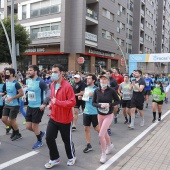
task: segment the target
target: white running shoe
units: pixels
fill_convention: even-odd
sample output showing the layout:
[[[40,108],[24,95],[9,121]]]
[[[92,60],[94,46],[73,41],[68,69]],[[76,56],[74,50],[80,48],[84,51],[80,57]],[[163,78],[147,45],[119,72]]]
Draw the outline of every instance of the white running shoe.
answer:
[[[107,158],[106,153],[102,153],[100,160],[100,163],[104,164],[105,163]]]
[[[68,160],[67,165],[69,166],[73,166],[74,165],[76,161],[76,157],[73,158]]]
[[[113,150],[114,146],[111,142],[111,145],[109,146],[107,146],[106,151],[106,155],[110,154]]]
[[[53,160],[51,160],[47,163],[45,164],[45,168],[48,169],[49,169],[56,165],[60,163],[60,160],[58,159],[56,160],[51,161]]]

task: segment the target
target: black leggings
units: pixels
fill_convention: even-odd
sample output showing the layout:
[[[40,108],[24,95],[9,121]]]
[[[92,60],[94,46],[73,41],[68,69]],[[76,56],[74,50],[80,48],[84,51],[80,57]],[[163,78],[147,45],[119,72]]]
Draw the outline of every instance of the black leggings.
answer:
[[[59,158],[59,153],[57,147],[57,145],[55,139],[56,139],[58,135],[58,131],[60,131],[61,136],[64,143],[66,152],[68,159],[71,159],[75,157],[75,152],[74,145],[72,141],[72,123],[66,124],[55,122],[54,120],[50,119],[48,123],[46,134],[46,142],[49,149],[50,159],[51,160],[55,160]]]

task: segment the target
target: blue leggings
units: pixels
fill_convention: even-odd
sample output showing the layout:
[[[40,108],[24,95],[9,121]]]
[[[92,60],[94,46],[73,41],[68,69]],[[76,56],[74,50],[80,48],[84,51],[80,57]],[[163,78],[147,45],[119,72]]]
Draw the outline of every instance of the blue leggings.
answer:
[[[22,98],[18,99],[20,100],[20,111],[24,117],[25,118],[26,117],[26,113],[24,109],[24,100],[23,102]]]

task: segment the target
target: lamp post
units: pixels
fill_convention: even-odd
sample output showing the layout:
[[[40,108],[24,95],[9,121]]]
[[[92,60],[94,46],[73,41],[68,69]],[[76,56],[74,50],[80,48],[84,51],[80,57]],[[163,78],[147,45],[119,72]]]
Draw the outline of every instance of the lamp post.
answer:
[[[17,70],[16,56],[15,41],[15,36],[14,21],[14,0],[11,0],[11,33],[12,47],[12,59],[13,63],[11,64],[13,64],[13,68],[14,68],[16,72]]]
[[[122,54],[123,58],[125,62],[125,65],[126,71],[127,73],[128,69],[126,61],[125,56],[120,46],[114,37],[111,38],[116,42],[116,43],[120,50]]]
[[[10,53],[11,57],[12,62],[13,61],[12,56],[12,52],[11,45],[8,34],[5,27],[3,22],[1,18],[1,12],[0,14],[0,21],[2,26],[7,40]]]

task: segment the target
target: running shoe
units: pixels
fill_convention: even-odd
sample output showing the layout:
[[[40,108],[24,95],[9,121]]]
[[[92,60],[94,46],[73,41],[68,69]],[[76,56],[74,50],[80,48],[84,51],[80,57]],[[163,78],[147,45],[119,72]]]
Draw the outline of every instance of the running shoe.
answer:
[[[60,160],[58,159],[56,160],[51,161],[53,160],[51,160],[47,163],[45,164],[45,168],[48,169],[49,169],[56,165],[60,163]]]
[[[72,131],[75,131],[76,129],[77,128],[73,126],[72,129]]]
[[[152,123],[155,123],[156,121],[156,119],[154,119],[153,118]]]
[[[12,128],[10,127],[12,126],[6,126],[6,135],[11,134],[9,133]]]
[[[158,118],[158,121],[161,121],[161,118]]]
[[[68,160],[67,163],[68,166],[73,166],[74,165],[76,161],[76,157],[73,158]]]
[[[90,145],[92,144],[87,144],[86,148],[82,151],[85,153],[89,153],[88,152],[93,150],[92,146]]]
[[[107,146],[106,151],[106,155],[110,154],[113,150],[114,146],[111,142],[111,145],[109,146]]]
[[[125,120],[124,124],[128,124],[128,120]]]
[[[19,133],[20,134],[16,134],[10,139],[13,141],[17,140],[22,139],[22,135]]]
[[[130,129],[134,129],[134,125],[133,127],[131,124],[127,127]]]
[[[100,163],[104,164],[106,162],[107,158],[107,157],[106,153],[102,153],[100,160]]]
[[[43,147],[43,142],[37,141],[32,148],[33,149],[37,149],[41,147],[42,145]]]
[[[13,129],[11,136],[10,135],[11,140],[15,135],[15,133]]]

